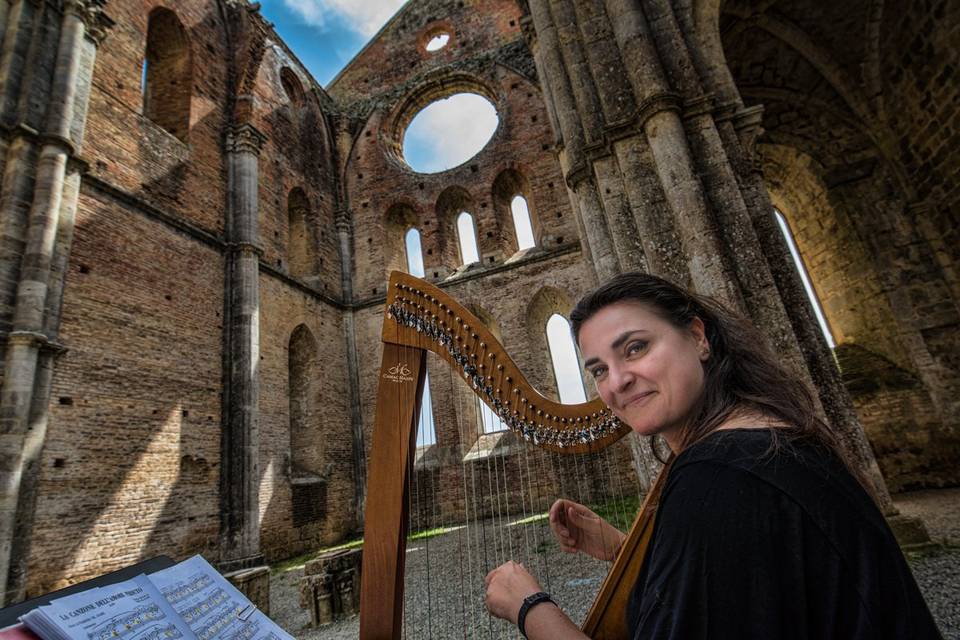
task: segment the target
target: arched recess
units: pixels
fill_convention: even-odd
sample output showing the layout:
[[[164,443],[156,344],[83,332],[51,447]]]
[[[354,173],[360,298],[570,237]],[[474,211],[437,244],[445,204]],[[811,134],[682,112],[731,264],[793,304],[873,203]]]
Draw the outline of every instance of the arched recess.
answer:
[[[288,195],[287,256],[288,271],[291,276],[299,278],[306,278],[317,275],[316,248],[312,235],[311,224],[312,218],[309,199],[303,189],[295,186]]]
[[[565,404],[578,404],[586,401],[585,389],[583,375],[572,334],[569,319],[561,313],[554,313],[548,319],[544,327],[552,363],[555,384],[561,402]]]
[[[462,263],[458,241],[457,224],[457,219],[460,213],[465,211],[473,215],[478,237],[482,237],[483,228],[477,216],[477,208],[474,200],[467,190],[457,185],[453,185],[443,190],[438,197],[436,203],[436,214],[435,218],[437,227],[434,241],[430,243],[425,243],[425,261],[441,265],[449,273],[460,267]],[[431,249],[436,254],[431,254]]]
[[[317,396],[317,342],[309,328],[302,324],[295,328],[291,335],[288,345],[288,382],[291,461],[291,477],[298,478],[314,476],[321,477],[324,471],[322,440],[318,431],[319,423]]]
[[[507,168],[498,175],[493,182],[491,193],[498,230],[498,240],[504,255],[509,256],[526,247],[518,237],[517,209],[515,201],[517,197],[523,198],[534,246],[538,245],[541,234],[540,222],[531,193],[529,182],[524,174],[515,168]],[[520,235],[525,235],[521,229]]]
[[[280,72],[280,77],[281,85],[286,95],[291,106],[296,107],[302,106],[305,100],[303,87],[293,70],[288,67],[283,67]]]
[[[159,7],[151,11],[148,19],[147,40],[142,81],[143,89],[143,114],[148,118],[182,141],[186,141],[190,126],[190,113],[193,75],[191,47],[188,35],[176,14],[168,9]]]
[[[527,308],[524,320],[530,353],[536,358],[526,365],[530,380],[543,394],[551,397],[559,402],[560,398],[547,336],[547,323],[553,315],[558,314],[566,318],[573,306],[572,297],[564,291],[554,287],[542,287],[532,298]],[[594,390],[585,384],[585,392],[589,398],[594,394]],[[582,367],[578,365],[578,375],[582,378]]]
[[[408,230],[415,226],[420,232],[421,247],[425,255],[426,251],[424,247],[425,234],[416,212],[411,204],[403,202],[396,202],[388,208],[384,217],[384,232],[383,255],[385,274],[389,274],[393,270],[407,271],[408,267],[405,241]]]
[[[507,430],[506,426],[493,410],[479,399],[464,383],[462,387],[472,397],[476,410],[475,414],[468,413],[468,415],[475,415],[475,419],[472,424],[465,425],[466,437],[470,442],[479,435],[498,433]],[[500,324],[493,315],[477,304],[468,304],[467,307],[493,335],[501,345],[504,345]]]

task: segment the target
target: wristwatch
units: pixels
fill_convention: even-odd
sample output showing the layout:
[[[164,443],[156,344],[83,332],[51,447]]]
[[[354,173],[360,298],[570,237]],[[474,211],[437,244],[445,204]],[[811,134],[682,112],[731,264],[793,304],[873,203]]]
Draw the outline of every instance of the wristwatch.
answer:
[[[518,629],[525,639],[527,636],[525,628],[525,620],[529,610],[538,604],[545,602],[550,602],[556,605],[555,601],[545,592],[542,591],[526,597],[523,602],[519,610],[517,620],[517,625]]]

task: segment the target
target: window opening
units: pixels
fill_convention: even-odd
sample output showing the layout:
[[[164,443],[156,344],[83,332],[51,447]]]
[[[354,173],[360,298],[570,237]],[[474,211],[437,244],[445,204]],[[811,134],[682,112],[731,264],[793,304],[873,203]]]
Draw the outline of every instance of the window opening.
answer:
[[[142,65],[140,84],[141,94],[143,97],[143,102],[145,106],[147,102],[148,78],[148,59],[144,58]]]
[[[408,273],[414,276],[421,278],[425,277],[421,241],[419,232],[414,226],[407,231],[405,241]]]
[[[819,300],[809,278],[807,270],[801,257],[786,219],[778,209],[774,208],[773,212],[790,252],[796,269],[802,281],[807,296],[812,306],[820,328],[830,348],[834,349],[836,345]]]
[[[546,328],[548,344],[551,357],[561,403],[566,404],[574,404],[586,402],[586,397],[570,324],[566,318],[559,314],[553,314],[548,320]]]
[[[430,382],[429,373],[426,372],[423,390],[421,395],[420,414],[418,424],[416,446],[421,447],[431,446],[436,444],[436,435],[435,426],[432,408],[432,399],[430,391]]]
[[[457,227],[462,260],[464,265],[480,262],[480,258],[473,218],[469,212],[464,211],[460,213],[457,219]]]
[[[439,32],[430,39],[425,46],[426,51],[431,52],[435,52],[443,48],[447,45],[450,38],[449,34],[445,32]]]
[[[531,221],[526,199],[520,195],[516,195],[511,202],[511,210],[513,218],[519,250],[522,250],[534,247],[535,245]]]
[[[485,403],[478,398],[476,398],[477,405],[483,432],[485,434],[498,432],[506,430],[506,426],[502,419]]]
[[[413,170],[422,173],[435,173],[447,170],[465,163],[479,153],[488,143],[493,136],[499,124],[499,118],[493,104],[487,98],[475,93],[459,93],[430,103],[413,117],[403,134],[402,146],[403,158]]]

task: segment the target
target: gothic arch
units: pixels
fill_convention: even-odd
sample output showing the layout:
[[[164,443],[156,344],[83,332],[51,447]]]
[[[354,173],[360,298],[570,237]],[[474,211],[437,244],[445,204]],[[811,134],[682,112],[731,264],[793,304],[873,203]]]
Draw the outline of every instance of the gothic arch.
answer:
[[[573,297],[567,292],[555,287],[546,286],[537,291],[527,306],[524,321],[530,351],[535,354],[535,360],[529,362],[530,370],[525,372],[536,387],[544,394],[559,402],[557,389],[546,331],[547,323],[551,316],[555,314],[568,318],[573,305]]]
[[[288,271],[291,276],[303,279],[317,274],[316,255],[316,248],[313,240],[311,224],[312,220],[310,201],[304,190],[299,187],[294,187],[288,195],[287,218],[287,259]]]
[[[158,6],[149,14],[145,56],[143,110],[145,116],[182,141],[186,141],[189,132],[193,74],[191,49],[189,37],[175,11]]]
[[[478,244],[485,228],[480,222],[475,200],[466,189],[458,185],[452,185],[443,190],[439,195],[436,201],[435,211],[436,229],[436,238],[429,246],[439,258],[438,262],[451,272],[462,266],[457,229],[457,217],[461,212],[466,211],[472,215],[477,230]],[[484,257],[481,249],[480,254],[481,262]]]
[[[534,238],[535,245],[539,246],[542,231],[538,214],[531,192],[529,181],[525,173],[516,167],[508,167],[499,173],[493,182],[491,189],[491,197],[494,209],[494,214],[499,232],[498,237],[500,247],[505,256],[511,256],[519,250],[519,245],[511,207],[513,199],[517,196],[523,197],[526,203]]]
[[[407,271],[407,261],[405,243],[405,235],[411,227],[416,227],[420,231],[425,267],[427,263],[425,231],[422,227],[420,217],[411,203],[405,202],[395,202],[387,210],[384,216],[384,238],[383,251],[385,270],[387,274],[394,270]]]
[[[317,341],[308,327],[304,324],[300,324],[292,331],[288,344],[288,384],[291,463],[291,477],[318,476],[323,475],[323,464],[321,442],[318,431],[317,395]]]

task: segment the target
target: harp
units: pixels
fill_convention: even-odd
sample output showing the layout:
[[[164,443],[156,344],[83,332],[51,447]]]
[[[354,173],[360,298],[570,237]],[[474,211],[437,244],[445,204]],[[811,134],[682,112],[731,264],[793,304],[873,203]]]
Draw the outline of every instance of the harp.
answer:
[[[413,465],[420,398],[426,374],[426,351],[434,352],[468,382],[476,394],[521,439],[559,455],[575,455],[601,451],[629,433],[629,427],[619,421],[599,399],[576,405],[564,405],[538,394],[491,333],[472,313],[437,287],[402,272],[394,271],[390,278],[383,322],[383,353],[378,386],[375,424],[370,452],[360,600],[360,638],[364,640],[394,639],[402,636],[404,592],[405,548],[408,532],[410,470]],[[657,498],[664,476],[662,472],[646,498],[582,625],[583,633],[594,639],[626,638],[625,612],[628,595],[640,571],[653,526]]]

